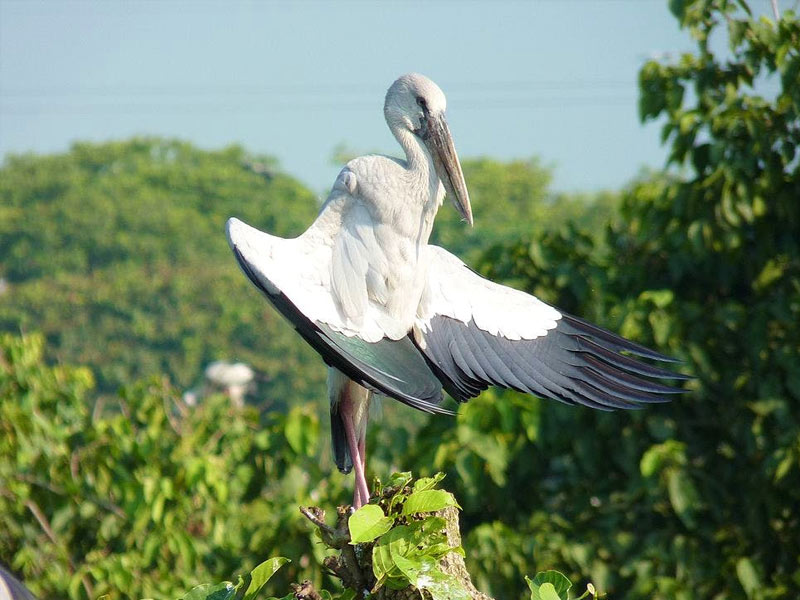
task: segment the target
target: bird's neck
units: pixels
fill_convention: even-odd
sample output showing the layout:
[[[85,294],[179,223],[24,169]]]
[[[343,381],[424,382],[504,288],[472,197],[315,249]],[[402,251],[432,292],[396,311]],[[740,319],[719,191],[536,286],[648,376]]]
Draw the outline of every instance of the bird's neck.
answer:
[[[422,140],[407,129],[403,128],[393,128],[394,135],[405,152],[409,169],[414,170],[433,170],[433,162],[427,147],[423,144]]]
[[[414,179],[423,184],[421,189],[425,190],[423,201],[427,209],[436,211],[441,203],[442,197],[441,185],[435,169],[432,157],[421,139],[405,128],[392,128],[393,133],[406,154],[407,169]]]

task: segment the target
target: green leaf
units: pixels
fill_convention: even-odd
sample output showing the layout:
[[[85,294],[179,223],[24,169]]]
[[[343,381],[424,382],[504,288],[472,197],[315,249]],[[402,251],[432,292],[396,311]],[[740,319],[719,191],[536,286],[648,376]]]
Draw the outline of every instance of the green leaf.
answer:
[[[367,542],[372,541],[390,530],[394,522],[393,518],[387,517],[379,506],[372,504],[367,504],[359,509],[350,516],[348,522],[352,544]]]
[[[422,520],[413,523],[413,527],[418,527],[422,534],[427,537],[431,537],[445,529],[446,525],[446,520],[442,517],[431,515]]]
[[[775,282],[781,279],[788,265],[786,260],[779,260],[771,259],[766,261],[761,271],[752,284],[753,289],[757,291],[761,291],[765,289]]]
[[[389,513],[394,512],[394,507],[404,501],[407,496],[406,490],[408,485],[413,478],[411,472],[401,472],[397,473],[394,473],[387,484],[387,487],[396,489],[397,490],[391,498],[389,503],[388,510]]]
[[[656,290],[649,290],[642,292],[639,296],[640,299],[644,301],[650,301],[658,308],[664,308],[672,303],[674,299],[674,291],[667,289],[658,289]]]
[[[393,473],[386,485],[392,487],[397,487],[401,488],[407,485],[412,479],[412,473],[408,471],[404,472],[399,472]]]
[[[419,479],[414,482],[413,488],[413,492],[418,492],[428,490],[433,488],[440,482],[445,478],[445,474],[440,472],[433,477],[424,477]]]
[[[472,597],[457,579],[442,572],[437,562],[428,557],[416,560],[398,556],[395,561],[398,567],[412,585],[419,590],[428,590],[433,600],[468,600]]]
[[[742,42],[747,31],[747,22],[742,20],[730,19],[728,23],[729,37],[731,50],[734,50]]]
[[[405,557],[410,554],[415,545],[416,541],[415,531],[410,526],[400,526],[393,529],[384,537],[380,541],[381,545],[385,541],[391,557],[393,565],[397,556]]]
[[[667,479],[667,484],[670,502],[675,512],[688,528],[694,528],[695,524],[694,514],[698,507],[699,501],[699,495],[691,479],[684,469],[674,468],[669,471]]]
[[[567,600],[567,597],[560,597],[556,591],[555,587],[550,583],[544,583],[539,589],[539,595],[542,600]]]
[[[754,598],[757,592],[761,587],[760,579],[754,565],[749,558],[743,557],[738,560],[736,564],[736,570],[737,576],[748,598]]]
[[[255,600],[258,594],[263,587],[275,573],[285,564],[292,561],[283,557],[273,557],[263,562],[253,569],[246,580],[236,586],[237,591],[244,590],[243,600]],[[246,588],[241,584],[246,582]]]
[[[224,582],[219,584],[206,584],[200,585],[192,589],[185,595],[180,598],[180,600],[230,600],[234,598],[236,592],[232,583],[228,582]]]
[[[301,407],[296,407],[292,409],[287,417],[285,428],[285,435],[288,442],[291,447],[296,453],[307,456],[311,456],[315,453],[319,436],[319,423],[316,417],[308,413]]]
[[[783,479],[789,472],[795,464],[795,460],[793,454],[787,452],[780,461],[777,466],[773,475],[773,480],[777,482]]]
[[[372,563],[373,573],[377,581],[376,588],[381,586],[382,582],[393,576],[396,576],[399,572],[391,556],[388,544],[384,544],[382,540],[373,547]]]
[[[569,579],[560,572],[553,570],[546,571],[537,573],[533,579],[525,578],[531,592],[531,600],[568,600],[569,594],[568,592],[572,585]]]
[[[385,581],[386,586],[395,589],[400,589],[408,585],[409,581],[398,565],[402,564],[407,570],[421,561],[434,558],[441,555],[440,549],[431,546],[431,542],[435,547],[443,540],[445,536],[435,534],[425,527],[425,522],[416,522],[411,525],[396,526],[380,538],[373,548],[373,572],[378,582]],[[436,522],[430,525],[435,526]]]
[[[645,477],[650,477],[659,472],[667,466],[682,465],[686,463],[685,450],[685,444],[674,440],[666,440],[665,442],[651,446],[642,456],[640,463],[640,472]]]
[[[653,336],[657,344],[661,345],[665,345],[669,337],[672,321],[669,315],[663,311],[659,310],[657,311],[653,311],[648,315],[648,319],[653,331]]]
[[[678,20],[682,22],[684,21],[686,11],[685,0],[669,0],[669,9]]]
[[[392,555],[392,560],[399,570],[408,580],[412,584],[413,584],[422,566],[422,560],[419,558],[413,558],[405,556],[401,554]]]
[[[402,514],[407,515],[423,512],[430,512],[437,511],[450,506],[460,507],[452,494],[443,490],[423,490],[412,493],[404,503]]]

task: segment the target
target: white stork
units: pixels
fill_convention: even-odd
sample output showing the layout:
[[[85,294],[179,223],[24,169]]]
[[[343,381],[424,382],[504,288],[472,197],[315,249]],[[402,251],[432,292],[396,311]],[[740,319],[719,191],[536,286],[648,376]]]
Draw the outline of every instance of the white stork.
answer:
[[[446,250],[428,243],[435,216],[446,194],[464,219],[472,225],[472,214],[464,177],[445,118],[446,98],[434,81],[414,73],[396,79],[387,92],[383,111],[389,128],[405,152],[405,160],[374,154],[353,159],[342,169],[315,222],[298,238],[285,239],[266,234],[232,217],[227,224],[228,241],[244,273],[327,363],[334,459],[341,472],[355,471],[354,509],[370,501],[365,475],[365,436],[371,395],[377,392],[429,413],[453,414],[442,406],[444,391],[463,403],[492,385],[603,410],[637,408],[646,403],[661,402],[680,390],[644,378],[685,378],[634,359],[629,354],[667,362],[669,358],[560,311],[530,295],[484,279]]]

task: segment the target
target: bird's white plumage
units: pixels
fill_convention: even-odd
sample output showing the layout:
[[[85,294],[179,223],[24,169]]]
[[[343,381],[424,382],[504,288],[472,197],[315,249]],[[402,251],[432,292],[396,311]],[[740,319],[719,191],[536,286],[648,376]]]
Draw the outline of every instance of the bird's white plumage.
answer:
[[[532,339],[543,336],[556,327],[561,315],[559,311],[529,294],[495,283],[480,276],[470,269],[458,258],[443,248],[430,245],[426,249],[428,255],[427,268],[427,283],[423,297],[419,305],[417,327],[424,335],[429,329],[431,319],[436,315],[449,317],[467,324],[473,321],[477,327],[491,334],[511,340]]]
[[[234,219],[229,224],[228,237],[271,293],[283,292],[308,319],[328,325],[337,332],[373,343],[385,338],[398,341],[415,328],[425,331],[433,315],[449,316],[512,340],[536,338],[554,327],[560,313],[531,296],[490,282],[472,273],[460,260],[442,249],[427,246],[434,219],[444,197],[444,188],[425,142],[412,132],[421,125],[414,98],[421,93],[426,99],[428,110],[441,115],[446,105],[444,96],[433,82],[419,76],[404,76],[397,80],[388,93],[384,112],[391,129],[406,152],[406,160],[377,155],[354,158],[342,169],[315,222],[298,238],[286,240],[265,234]]]
[[[560,312],[531,295],[484,279],[471,270],[458,258],[440,247],[426,246],[420,250],[420,261],[404,261],[414,265],[410,273],[398,273],[403,267],[392,268],[392,257],[387,250],[402,245],[402,241],[387,239],[394,237],[391,228],[376,226],[363,204],[355,203],[348,211],[335,235],[330,239],[325,232],[332,215],[321,215],[313,227],[300,237],[287,240],[266,234],[235,219],[229,221],[228,234],[231,242],[249,263],[271,293],[283,292],[309,320],[326,324],[343,334],[374,342],[384,338],[401,339],[415,326],[423,333],[428,331],[431,318],[437,315],[450,317],[465,323],[471,322],[484,331],[510,340],[533,339],[547,334],[562,316]],[[418,250],[409,244],[412,253]]]
[[[447,191],[456,209],[470,225],[473,218],[466,184],[444,114],[446,98],[436,84],[421,75],[402,75],[390,88],[383,106],[386,121],[405,153],[404,160],[375,155],[352,159],[340,173],[316,220],[303,235],[290,240],[271,236],[232,218],[227,225],[228,238],[241,268],[330,366],[329,386],[335,461],[344,473],[354,466],[357,480],[354,504],[356,508],[370,499],[364,472],[366,409],[372,391],[378,391],[426,412],[449,412],[441,406],[443,389],[458,401],[467,401],[492,384],[605,410],[661,401],[675,389],[639,378],[671,377],[669,372],[638,362],[622,352],[663,361],[666,357],[550,307],[531,295],[485,280],[444,249],[427,245],[434,218]]]
[[[389,126],[406,152],[405,160],[377,155],[364,156],[351,160],[340,173],[315,222],[298,238],[286,240],[262,233],[234,219],[228,225],[229,239],[271,293],[283,292],[309,320],[327,324],[335,331],[371,342],[386,338],[397,340],[406,336],[413,326],[426,282],[425,251],[435,215],[444,197],[444,189],[424,140],[413,132],[421,126],[421,110],[416,101],[420,94],[425,96],[429,111],[441,116],[446,105],[443,93],[433,82],[421,76],[410,75],[399,78],[388,92],[384,112]]]
[[[324,322],[335,321],[339,318],[330,290],[330,250],[319,240],[310,242],[302,236],[294,239],[283,239],[260,231],[232,217],[227,223],[227,233],[230,243],[248,264],[250,269],[269,294],[276,295],[282,292],[297,306],[298,310],[310,319]]]
[[[430,191],[399,184],[391,175],[404,169],[399,161],[379,156],[371,156],[351,161],[343,171],[315,221],[303,235],[293,239],[282,239],[259,231],[234,218],[228,222],[229,241],[244,257],[270,293],[283,292],[309,320],[327,324],[340,333],[373,342],[386,338],[397,340],[408,334],[416,317],[418,304],[426,282],[423,255],[437,206],[424,202]],[[402,200],[405,210],[398,210],[388,199],[381,200],[387,196]],[[434,202],[441,202],[438,180]]]

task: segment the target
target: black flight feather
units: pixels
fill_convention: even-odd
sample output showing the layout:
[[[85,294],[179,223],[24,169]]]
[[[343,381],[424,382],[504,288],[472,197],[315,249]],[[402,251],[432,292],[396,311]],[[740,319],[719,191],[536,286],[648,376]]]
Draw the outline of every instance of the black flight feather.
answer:
[[[669,401],[669,396],[684,391],[646,378],[687,380],[688,376],[652,366],[623,353],[660,361],[678,362],[670,358],[575,317],[564,314],[555,327],[544,335],[531,340],[512,340],[483,331],[472,321],[467,323],[438,314],[431,319],[423,344],[417,345],[447,392],[459,402],[465,402],[491,385],[508,388],[571,404],[581,404],[602,410],[635,409],[645,404]]]

